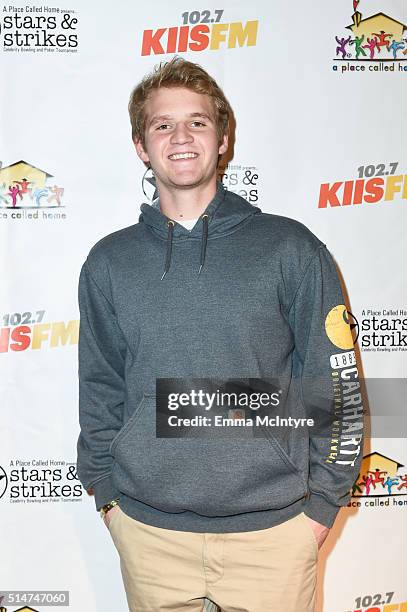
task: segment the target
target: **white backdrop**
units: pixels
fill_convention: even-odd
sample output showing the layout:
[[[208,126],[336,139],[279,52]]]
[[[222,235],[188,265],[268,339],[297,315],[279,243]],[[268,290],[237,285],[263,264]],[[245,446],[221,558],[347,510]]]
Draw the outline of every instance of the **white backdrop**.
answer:
[[[90,0],[38,3],[27,1],[0,5],[0,161],[1,315],[0,344],[0,394],[3,428],[0,458],[1,549],[0,590],[68,591],[72,611],[127,610],[117,554],[95,507],[75,477],[76,442],[79,431],[77,397],[78,274],[89,249],[101,236],[137,222],[142,201],[141,178],[144,170],[131,141],[127,104],[131,88],[157,63],[175,55],[167,51],[167,28],[190,27],[189,36],[200,36],[201,49],[179,53],[205,67],[221,84],[234,109],[237,125],[233,159],[223,178],[225,185],[265,210],[303,221],[330,249],[342,274],[359,338],[357,346],[365,378],[388,379],[406,377],[406,349],[403,332],[407,325],[407,301],[405,275],[405,235],[407,190],[405,104],[407,88],[407,4],[400,0],[339,0],[335,2],[267,2],[181,3]],[[404,429],[399,438],[379,436],[366,441],[360,479],[352,500],[354,506],[342,509],[331,534],[320,553],[318,612],[386,612],[407,609],[404,550],[406,533],[407,455]],[[382,45],[373,47],[373,58],[365,45],[381,30],[389,34]],[[379,408],[390,415],[402,398],[394,394]],[[367,471],[385,471],[383,479],[366,485]],[[10,612],[29,604],[22,599],[2,605]],[[149,53],[146,30],[153,30],[154,49]],[[46,606],[34,600],[30,607],[41,612]],[[351,36],[337,56],[338,43]]]

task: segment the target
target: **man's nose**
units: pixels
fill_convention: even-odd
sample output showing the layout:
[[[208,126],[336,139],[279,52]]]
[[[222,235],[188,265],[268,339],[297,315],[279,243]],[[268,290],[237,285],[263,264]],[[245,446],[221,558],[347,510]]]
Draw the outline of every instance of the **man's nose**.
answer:
[[[170,139],[171,144],[183,144],[187,142],[193,142],[193,136],[187,126],[183,123],[177,123],[175,128],[171,135],[171,141]]]

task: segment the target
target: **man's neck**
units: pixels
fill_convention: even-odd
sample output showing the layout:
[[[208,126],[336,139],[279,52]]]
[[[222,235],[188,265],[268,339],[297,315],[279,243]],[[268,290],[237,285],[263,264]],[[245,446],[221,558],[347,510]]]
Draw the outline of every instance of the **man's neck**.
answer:
[[[163,214],[174,221],[180,220],[196,219],[202,214],[215,195],[217,189],[216,180],[207,185],[189,189],[169,189],[165,186],[159,185],[159,193],[160,209]]]

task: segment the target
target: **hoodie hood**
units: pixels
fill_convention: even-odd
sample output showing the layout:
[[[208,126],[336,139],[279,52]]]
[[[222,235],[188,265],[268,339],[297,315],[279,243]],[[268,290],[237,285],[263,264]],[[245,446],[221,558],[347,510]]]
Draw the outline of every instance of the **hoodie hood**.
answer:
[[[171,265],[171,255],[173,243],[189,240],[196,240],[201,242],[201,253],[198,273],[199,275],[204,265],[207,243],[213,238],[231,233],[237,226],[248,218],[261,213],[260,209],[254,206],[232,192],[227,191],[222,182],[218,181],[216,193],[214,197],[200,216],[192,230],[188,230],[182,225],[164,215],[161,211],[159,197],[150,204],[144,202],[140,208],[139,222],[144,223],[157,236],[167,241],[167,248],[163,273],[160,280],[163,280]]]

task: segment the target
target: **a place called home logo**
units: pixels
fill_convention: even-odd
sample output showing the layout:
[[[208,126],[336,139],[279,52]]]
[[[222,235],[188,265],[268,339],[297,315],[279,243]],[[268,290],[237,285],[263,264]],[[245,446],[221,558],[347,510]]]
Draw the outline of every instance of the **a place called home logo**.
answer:
[[[0,161],[0,219],[32,219],[36,220],[51,219],[66,219],[64,196],[65,188],[47,171],[39,168],[22,160],[3,167]]]
[[[360,332],[360,347],[362,352],[380,353],[384,352],[388,353],[401,352],[407,351],[407,307],[382,307],[373,307],[363,308],[361,312]]]
[[[7,486],[5,491],[8,495],[3,495],[3,502],[26,504],[37,503],[73,502],[82,501],[83,489],[78,479],[75,462],[60,459],[46,458],[28,459],[14,458],[9,461],[7,469]]]
[[[342,73],[352,71],[362,72],[367,70],[371,72],[394,71],[407,71],[407,64],[402,64],[407,61],[407,38],[405,37],[407,25],[394,17],[381,12],[371,15],[363,16],[359,9],[360,0],[353,0],[353,12],[351,16],[352,22],[344,28],[345,32],[337,34],[334,41],[335,55],[334,59],[340,64],[334,64],[333,70]]]
[[[352,487],[352,499],[348,504],[349,507],[378,507],[401,506],[407,507],[407,473],[404,465],[395,459],[378,452],[373,452],[364,456],[361,465],[360,471]]]
[[[55,6],[36,6],[30,5],[16,6],[16,3],[3,3],[0,15],[0,48],[3,52],[20,53],[53,53],[57,52],[68,53],[76,53],[78,49],[78,14],[76,10],[61,9]]]

